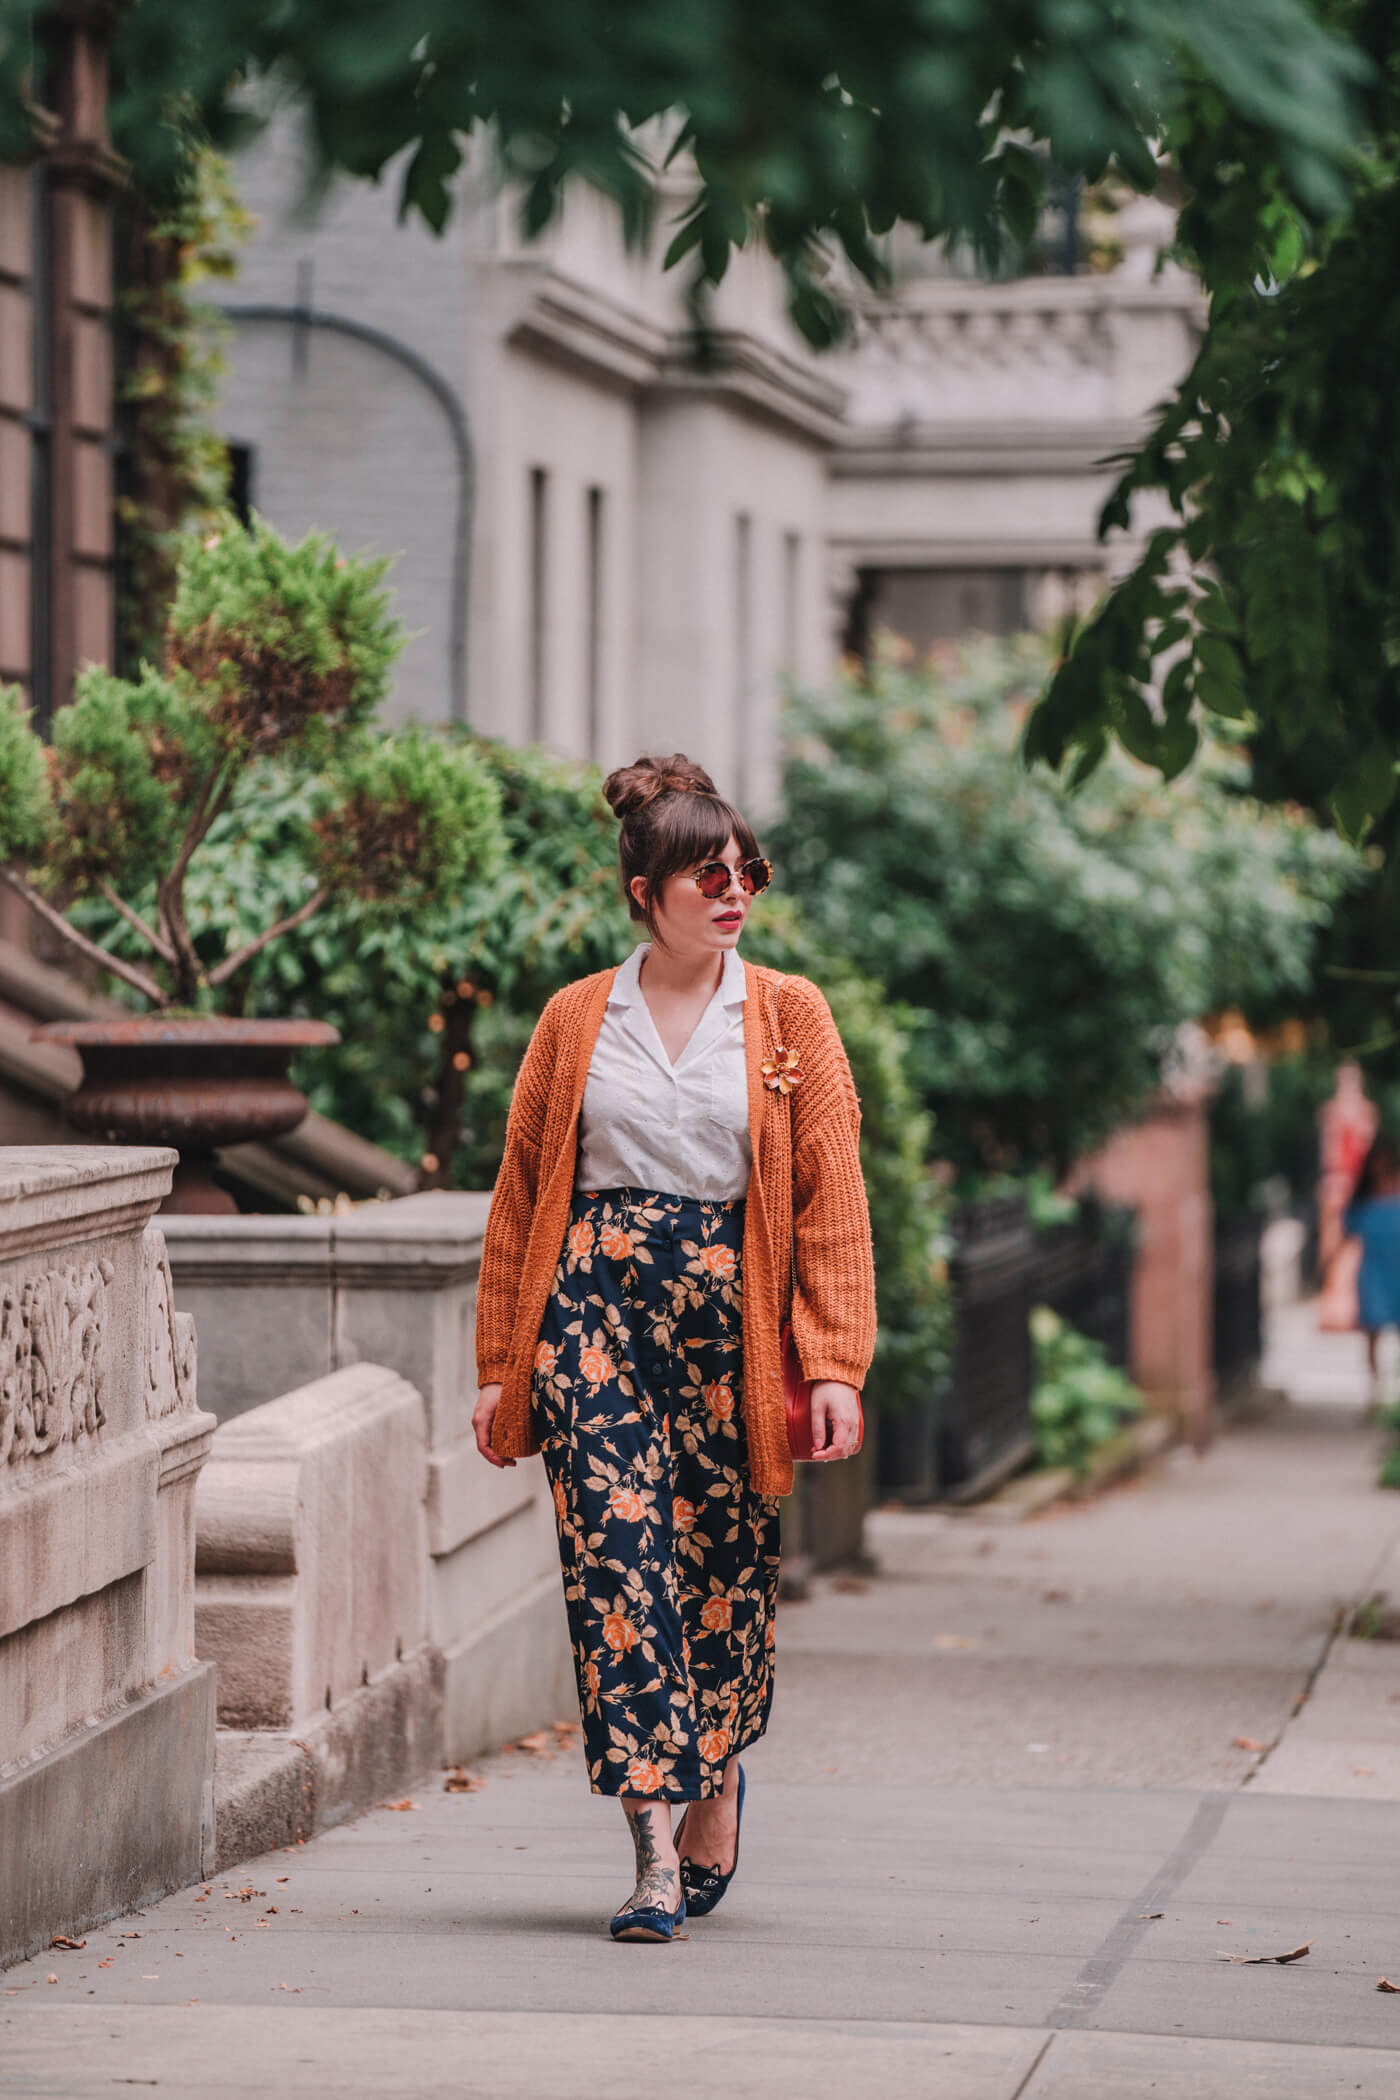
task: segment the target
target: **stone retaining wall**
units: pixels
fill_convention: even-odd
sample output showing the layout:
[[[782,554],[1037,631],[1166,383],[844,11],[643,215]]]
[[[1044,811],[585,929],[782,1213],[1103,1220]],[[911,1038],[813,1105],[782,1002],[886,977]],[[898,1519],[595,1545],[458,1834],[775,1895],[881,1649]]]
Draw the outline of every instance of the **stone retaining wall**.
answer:
[[[213,1865],[214,1670],[194,1656],[194,1488],[215,1424],[196,1404],[193,1324],[175,1311],[163,1238],[149,1220],[168,1189],[175,1155],[166,1149],[52,1146],[0,1148],[0,1963],[183,1885]]]

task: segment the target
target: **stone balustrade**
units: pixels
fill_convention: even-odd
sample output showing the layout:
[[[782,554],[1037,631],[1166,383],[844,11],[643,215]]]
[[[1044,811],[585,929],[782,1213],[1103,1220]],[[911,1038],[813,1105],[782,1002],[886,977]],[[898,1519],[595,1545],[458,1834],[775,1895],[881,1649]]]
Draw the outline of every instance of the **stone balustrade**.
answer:
[[[194,1630],[195,1484],[216,1424],[196,1407],[193,1323],[175,1310],[163,1237],[149,1221],[169,1187],[176,1154],[166,1149],[51,1146],[0,1148],[0,1963],[186,1883],[213,1864],[214,1670],[196,1657]]]
[[[319,1217],[165,1218],[177,1303],[195,1318],[200,1338],[202,1396],[221,1421],[199,1503],[199,1645],[220,1663],[220,1860],[346,1810],[390,1786],[407,1784],[437,1753],[455,1763],[572,1710],[573,1690],[550,1502],[538,1460],[497,1472],[483,1463],[473,1443],[475,1295],[488,1198],[440,1191]],[[353,1591],[339,1559],[362,1554],[370,1587]],[[391,1664],[385,1647],[390,1627],[405,1649]],[[426,1647],[411,1599],[420,1583]],[[341,1653],[331,1636],[338,1623],[348,1644]]]

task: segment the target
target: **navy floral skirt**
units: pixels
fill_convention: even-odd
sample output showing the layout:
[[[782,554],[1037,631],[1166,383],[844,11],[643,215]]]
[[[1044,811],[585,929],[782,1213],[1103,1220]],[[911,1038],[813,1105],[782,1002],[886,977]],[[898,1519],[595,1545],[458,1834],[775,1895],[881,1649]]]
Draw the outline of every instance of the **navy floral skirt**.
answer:
[[[764,1733],[771,1702],[779,1537],[777,1499],[755,1494],[747,1484],[741,1327],[741,1248],[745,1205],[616,1188],[577,1195],[540,1334],[533,1376],[533,1414],[553,1492],[590,1782],[595,1792],[684,1801],[718,1794],[726,1760]]]

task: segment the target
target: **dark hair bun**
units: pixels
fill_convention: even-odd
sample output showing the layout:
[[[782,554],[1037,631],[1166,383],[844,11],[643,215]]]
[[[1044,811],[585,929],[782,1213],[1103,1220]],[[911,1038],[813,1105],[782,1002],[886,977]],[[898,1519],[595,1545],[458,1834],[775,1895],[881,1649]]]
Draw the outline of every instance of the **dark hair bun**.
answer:
[[[604,782],[604,795],[618,820],[625,820],[638,814],[661,796],[676,793],[700,794],[713,797],[717,794],[713,780],[703,768],[680,752],[666,757],[642,756],[631,765],[614,770]]]

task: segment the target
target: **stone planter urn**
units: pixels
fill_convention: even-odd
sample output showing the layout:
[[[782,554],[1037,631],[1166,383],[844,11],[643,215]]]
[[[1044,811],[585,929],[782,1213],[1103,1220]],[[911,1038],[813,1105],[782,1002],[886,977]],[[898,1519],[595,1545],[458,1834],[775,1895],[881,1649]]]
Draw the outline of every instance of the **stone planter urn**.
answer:
[[[163,1211],[212,1214],[235,1212],[236,1204],[214,1179],[215,1153],[224,1146],[279,1137],[296,1128],[307,1114],[307,1099],[288,1079],[289,1058],[299,1049],[332,1045],[340,1040],[335,1028],[318,1021],[151,1015],[109,1021],[53,1022],[33,1031],[36,1039],[76,1048],[83,1066],[79,1087],[62,1105],[66,1119],[92,1139],[104,1143],[172,1146],[181,1156]]]

